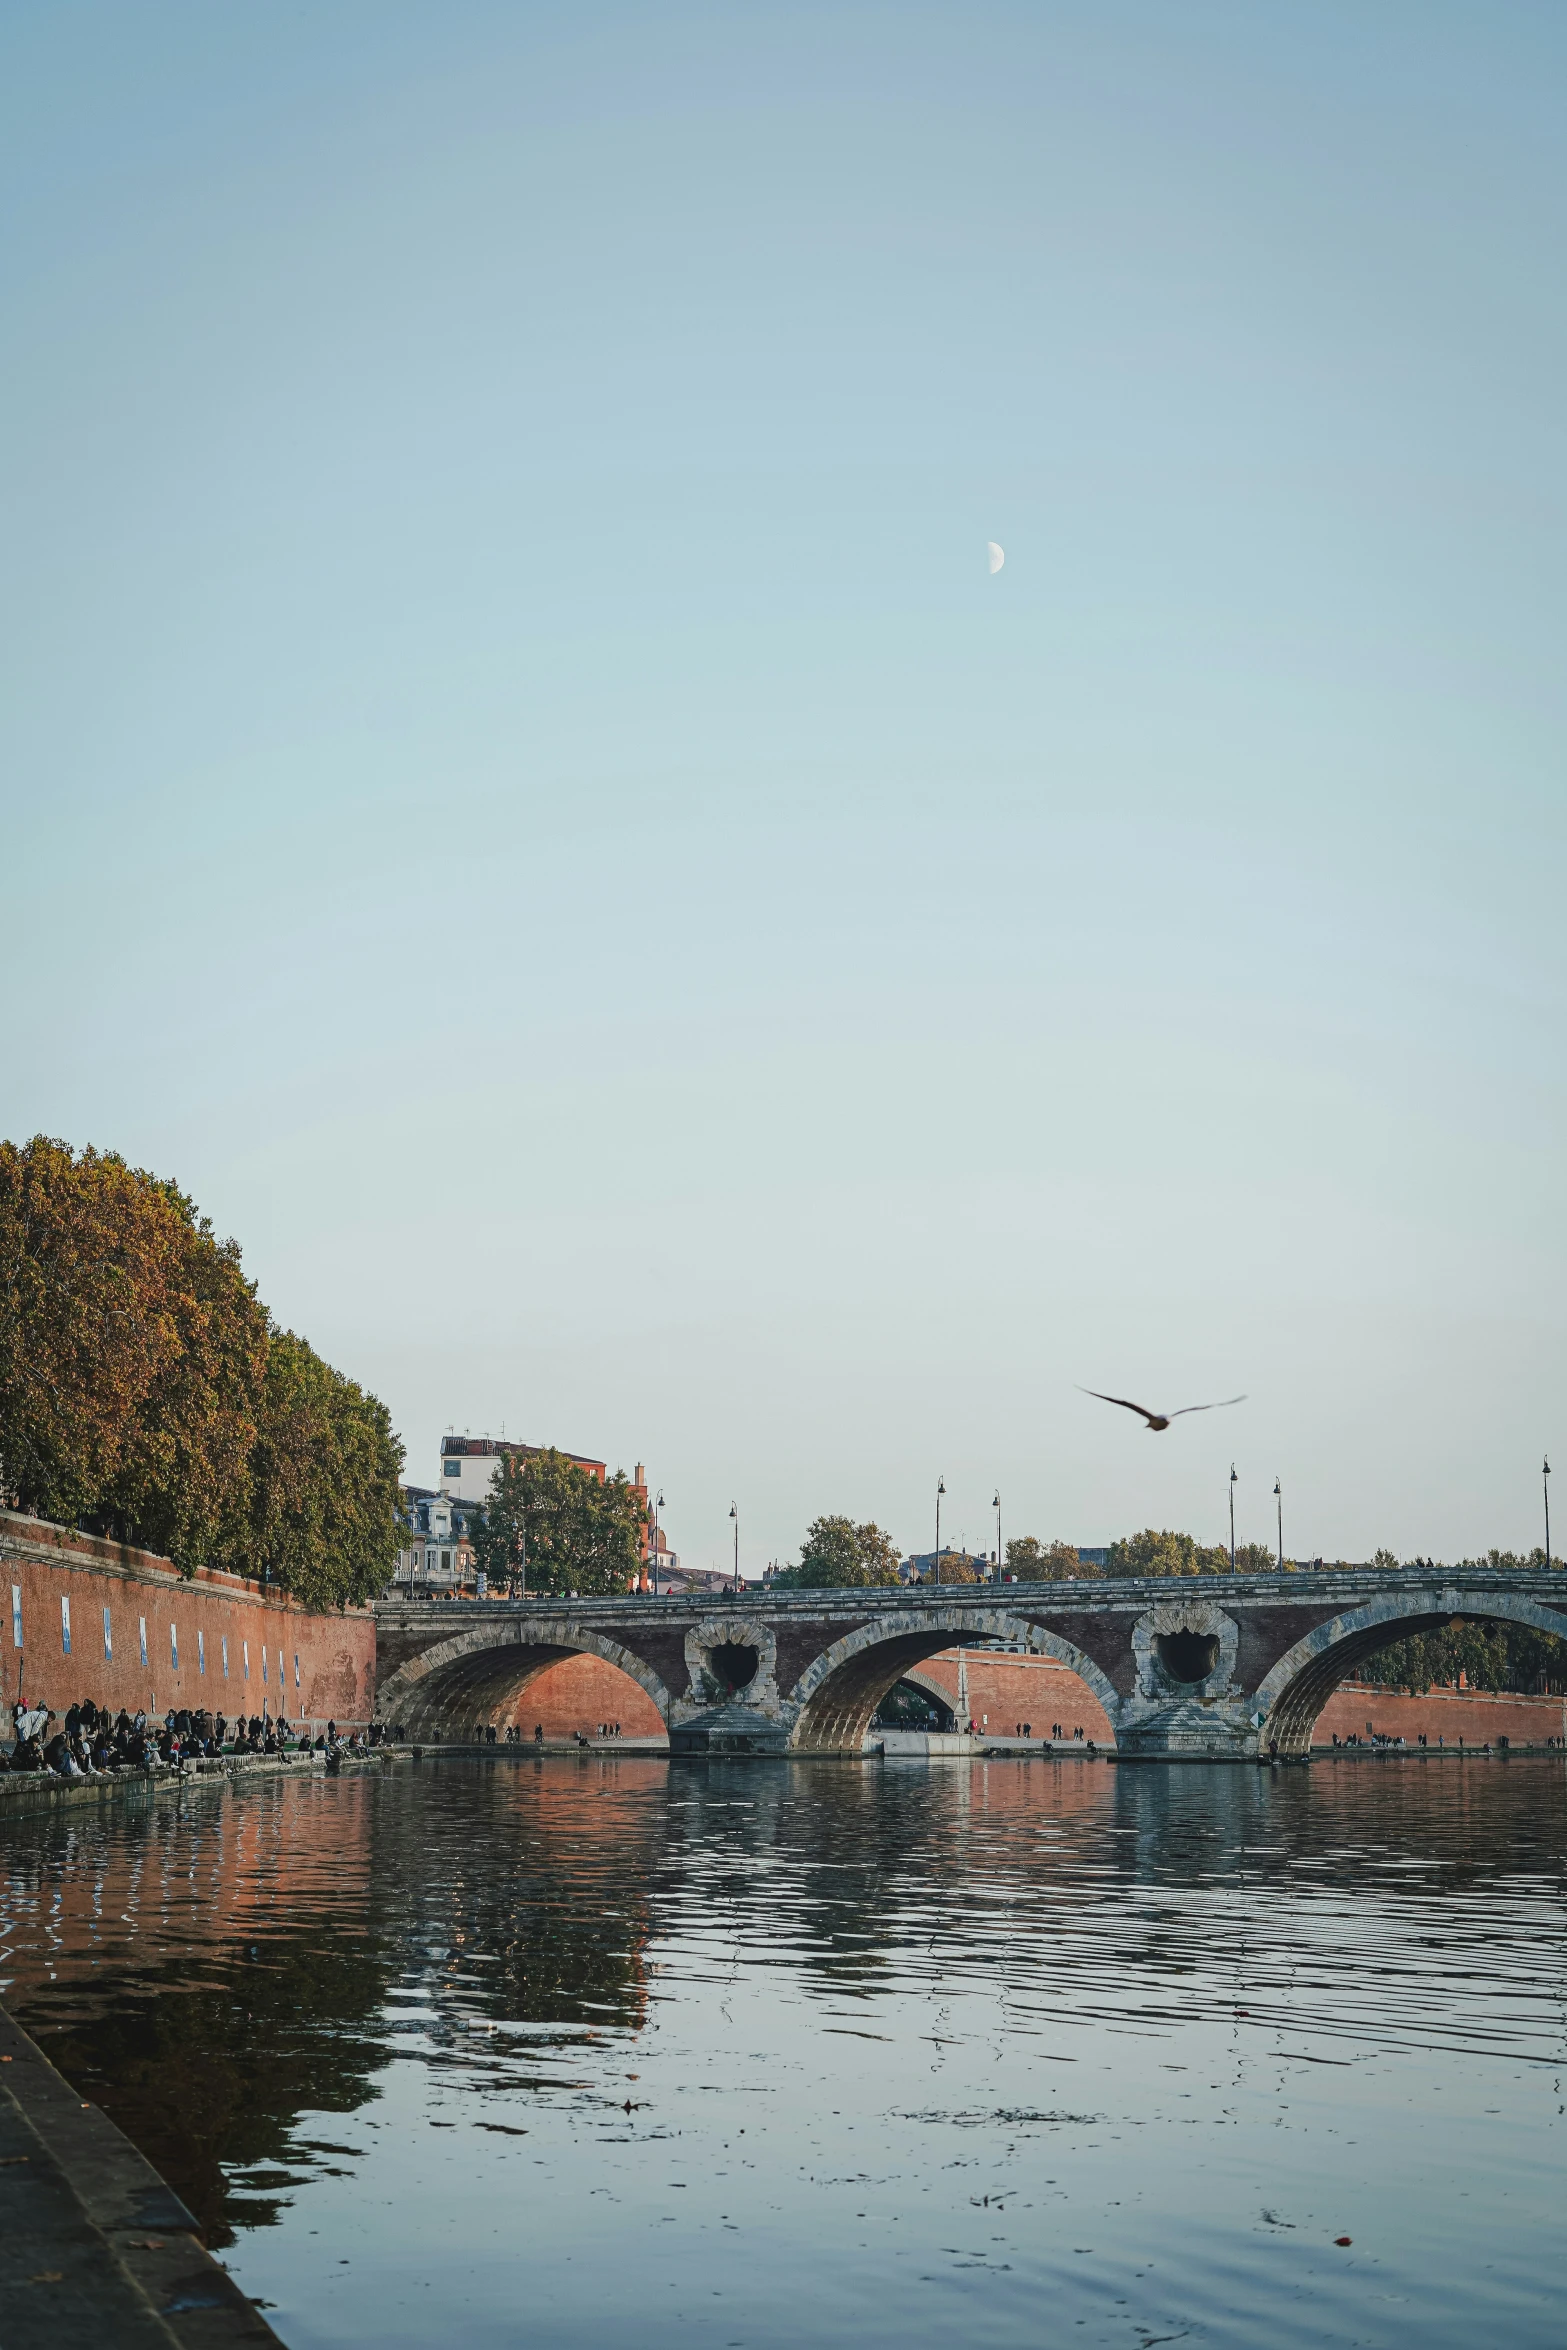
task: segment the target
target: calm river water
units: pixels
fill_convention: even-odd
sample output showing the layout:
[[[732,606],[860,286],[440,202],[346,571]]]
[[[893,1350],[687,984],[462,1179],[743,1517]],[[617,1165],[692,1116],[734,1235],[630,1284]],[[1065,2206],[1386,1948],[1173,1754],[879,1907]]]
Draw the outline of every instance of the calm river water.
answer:
[[[1361,1760],[1282,1772],[1061,1763],[720,1765],[529,1758],[169,1794],[142,1811],[7,1822],[0,1845],[0,1993],[86,2095],[101,2101],[201,2215],[213,2244],[289,2345],[484,2345],[793,2350],[800,2344],[1150,2345],[1559,2345],[1567,2290],[1562,2162],[1567,2061],[1567,1816],[1560,1763]]]

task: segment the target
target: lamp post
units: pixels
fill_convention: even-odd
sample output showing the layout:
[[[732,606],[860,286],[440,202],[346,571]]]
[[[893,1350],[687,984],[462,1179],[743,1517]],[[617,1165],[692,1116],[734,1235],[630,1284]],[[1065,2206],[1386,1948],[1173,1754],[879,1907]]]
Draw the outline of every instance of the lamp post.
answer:
[[[1550,1464],[1547,1455],[1543,1462],[1542,1485],[1544,1500],[1545,1522],[1545,1565],[1548,1572],[1551,1565],[1551,1547],[1549,1509],[1549,1488]]]
[[[734,1525],[734,1586],[737,1593],[739,1589],[739,1561],[738,1557],[739,1537],[737,1507],[733,1502],[729,1513]]]
[[[1281,1573],[1283,1571],[1282,1522],[1282,1497],[1280,1480],[1276,1479],[1274,1490],[1278,1515],[1278,1566]]]
[[[658,1596],[658,1585],[657,1580],[659,1559],[660,1523],[660,1516],[664,1503],[664,1497],[660,1489],[656,1496],[654,1507],[654,1529],[652,1583],[654,1596]]]
[[[998,1489],[993,1498],[993,1504],[996,1514],[997,1535],[996,1540],[996,1562],[993,1579],[998,1586],[1002,1579],[1002,1542],[1001,1499]]]
[[[936,1536],[934,1566],[934,1581],[939,1587],[941,1550],[940,1537],[941,1500],[945,1492],[944,1478],[939,1478],[936,1494]]]
[[[1236,1469],[1232,1461],[1229,1483],[1230,1533],[1230,1562],[1232,1575],[1236,1568],[1235,1515],[1235,1488],[1237,1480]]]

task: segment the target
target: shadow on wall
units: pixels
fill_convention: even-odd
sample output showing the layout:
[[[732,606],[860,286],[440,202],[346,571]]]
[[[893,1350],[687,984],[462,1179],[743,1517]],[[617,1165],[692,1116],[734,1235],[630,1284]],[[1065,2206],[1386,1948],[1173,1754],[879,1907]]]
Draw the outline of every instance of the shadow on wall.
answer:
[[[568,1738],[579,1730],[593,1734],[600,1723],[618,1722],[623,1737],[665,1738],[665,1725],[653,1701],[631,1677],[597,1656],[582,1654],[559,1659],[536,1674],[507,1706],[500,1707],[494,1716],[500,1729],[513,1720],[527,1738],[541,1724],[547,1739]]]

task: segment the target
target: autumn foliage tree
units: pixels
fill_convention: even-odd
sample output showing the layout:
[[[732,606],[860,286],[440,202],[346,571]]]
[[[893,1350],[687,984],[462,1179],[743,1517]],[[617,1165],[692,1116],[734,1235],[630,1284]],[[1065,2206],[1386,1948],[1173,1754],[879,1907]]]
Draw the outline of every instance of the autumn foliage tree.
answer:
[[[529,1594],[624,1594],[639,1578],[645,1522],[645,1501],[621,1471],[601,1482],[554,1447],[503,1454],[484,1504],[471,1523],[470,1534],[478,1566],[498,1588],[521,1590],[524,1570]]]
[[[1020,1581],[1051,1580],[1095,1575],[1098,1570],[1081,1562],[1077,1546],[1058,1539],[1047,1544],[1032,1536],[1008,1538],[1006,1545],[1006,1571]]]
[[[161,1552],[187,1573],[201,1563],[272,1575],[312,1604],[364,1597],[385,1583],[399,1544],[396,1516],[402,1456],[382,1407],[274,1325],[243,1272],[237,1243],[217,1240],[209,1222],[174,1184],[132,1168],[118,1156],[38,1137],[24,1146],[0,1142],[0,1489],[27,1511]]]
[[[899,1553],[891,1538],[874,1522],[857,1523],[844,1514],[825,1514],[812,1521],[803,1538],[799,1565],[785,1570],[772,1579],[772,1588],[841,1588],[895,1585],[898,1581]]]

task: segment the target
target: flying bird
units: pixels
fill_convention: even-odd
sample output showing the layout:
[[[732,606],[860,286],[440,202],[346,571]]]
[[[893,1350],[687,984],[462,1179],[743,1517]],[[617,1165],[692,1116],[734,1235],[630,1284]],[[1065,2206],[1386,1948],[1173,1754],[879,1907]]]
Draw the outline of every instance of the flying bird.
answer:
[[[1215,1408],[1227,1408],[1246,1399],[1245,1394],[1215,1403],[1183,1408],[1170,1414],[1159,1414],[1128,1400],[1104,1394],[1100,1391],[1078,1389],[1079,1391],[1135,1412],[1144,1418],[1148,1432],[1160,1432],[1168,1428],[1175,1418]]]

